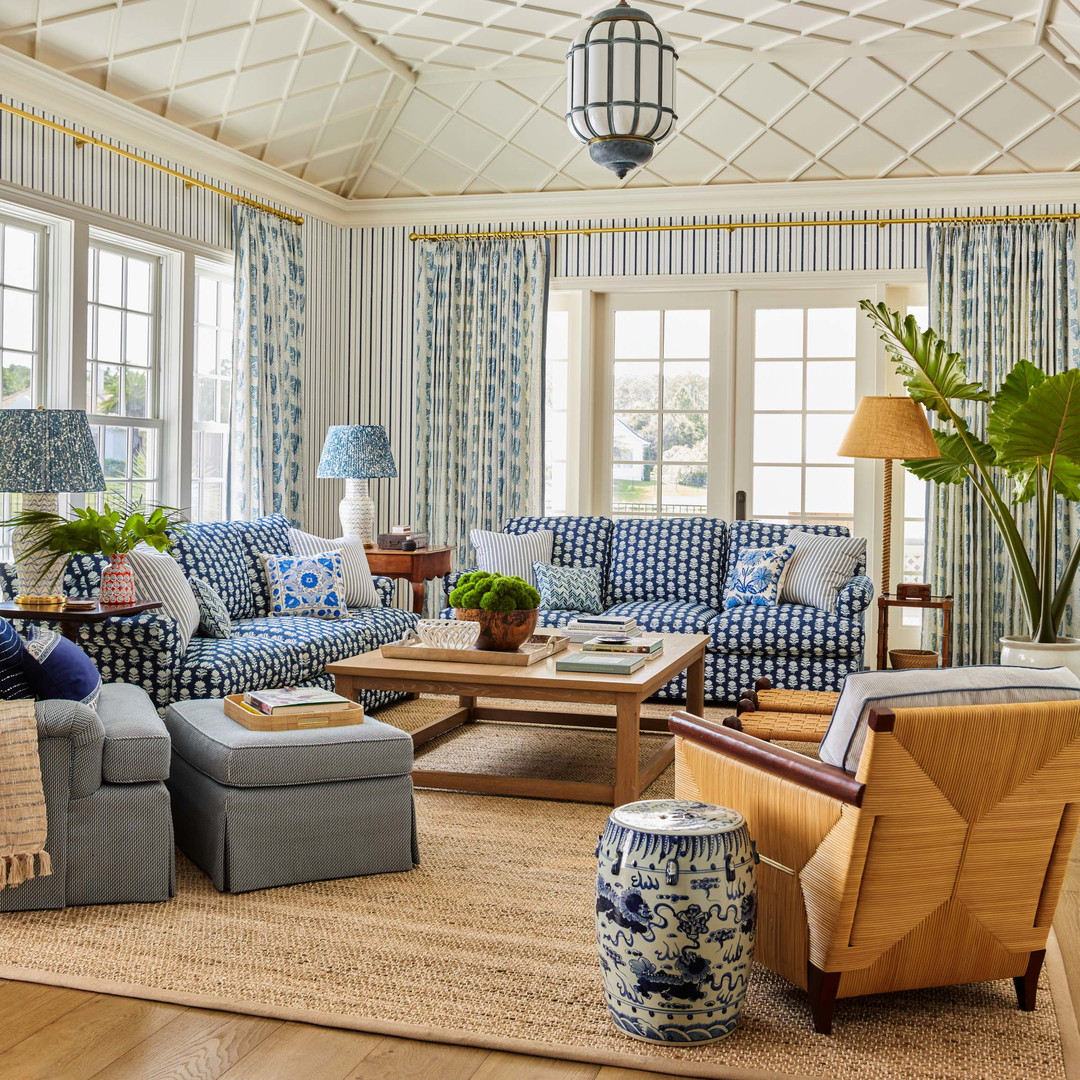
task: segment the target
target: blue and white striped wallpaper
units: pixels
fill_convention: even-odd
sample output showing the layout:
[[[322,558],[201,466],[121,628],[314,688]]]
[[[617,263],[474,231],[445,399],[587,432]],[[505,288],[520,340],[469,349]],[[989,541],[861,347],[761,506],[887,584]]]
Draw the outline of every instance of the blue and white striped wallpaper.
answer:
[[[308,276],[308,316],[305,388],[305,447],[309,527],[324,535],[335,535],[342,482],[315,479],[315,467],[327,426],[336,423],[380,423],[387,426],[400,477],[373,484],[381,528],[414,519],[412,476],[415,399],[413,301],[416,245],[409,240],[410,231],[439,232],[440,228],[380,227],[343,229],[310,216],[304,226]],[[926,226],[868,226],[685,231],[558,236],[552,240],[553,276],[603,279],[614,276],[759,274],[838,271],[919,269],[925,265]],[[71,138],[0,112],[0,181],[180,237],[229,250],[231,213],[228,200],[88,144],[79,150]],[[843,213],[651,218],[575,220],[534,219],[453,226],[446,231],[484,231],[519,228],[694,224],[722,221],[764,222],[952,215],[974,213],[1073,211],[1073,206],[1014,205],[1009,207],[930,207],[919,210],[856,209]],[[260,195],[218,184],[253,198]],[[81,130],[61,117],[47,117]]]

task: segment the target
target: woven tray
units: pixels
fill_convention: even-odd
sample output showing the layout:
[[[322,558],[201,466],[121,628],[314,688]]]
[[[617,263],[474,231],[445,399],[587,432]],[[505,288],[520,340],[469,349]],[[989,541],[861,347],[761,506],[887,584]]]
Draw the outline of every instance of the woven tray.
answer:
[[[350,703],[349,709],[328,711],[313,710],[269,715],[257,715],[242,707],[243,694],[228,696],[224,699],[224,711],[226,716],[250,730],[263,731],[277,731],[300,730],[312,728],[348,726],[364,722],[365,713],[363,707],[357,703]]]
[[[389,658],[527,667],[541,662],[567,648],[570,640],[562,635],[535,635],[517,650],[513,652],[482,650],[474,648],[464,649],[436,648],[427,646],[417,641],[405,640],[381,646],[380,651],[382,655]]]

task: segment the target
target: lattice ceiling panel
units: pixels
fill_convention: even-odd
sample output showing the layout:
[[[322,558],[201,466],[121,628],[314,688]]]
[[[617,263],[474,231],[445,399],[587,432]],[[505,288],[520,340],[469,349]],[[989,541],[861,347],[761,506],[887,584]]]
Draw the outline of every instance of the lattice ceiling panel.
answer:
[[[591,5],[563,0],[197,0],[0,0],[0,44],[347,198],[576,190],[617,186],[611,173],[593,164],[564,127],[563,55]],[[640,0],[670,35],[681,55],[677,89],[680,126],[648,165],[622,182],[632,186],[1062,171],[1080,168],[1080,0]]]

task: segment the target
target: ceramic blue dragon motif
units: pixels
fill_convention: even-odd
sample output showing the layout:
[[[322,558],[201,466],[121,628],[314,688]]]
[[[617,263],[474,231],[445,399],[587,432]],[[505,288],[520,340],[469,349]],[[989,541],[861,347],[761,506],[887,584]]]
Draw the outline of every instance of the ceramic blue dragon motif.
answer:
[[[736,1026],[752,963],[756,913],[755,868],[757,857],[745,820],[737,811],[698,802],[647,800],[614,809],[598,844],[596,931],[606,1001],[614,1025],[629,1036],[662,1043],[705,1043],[727,1036]]]

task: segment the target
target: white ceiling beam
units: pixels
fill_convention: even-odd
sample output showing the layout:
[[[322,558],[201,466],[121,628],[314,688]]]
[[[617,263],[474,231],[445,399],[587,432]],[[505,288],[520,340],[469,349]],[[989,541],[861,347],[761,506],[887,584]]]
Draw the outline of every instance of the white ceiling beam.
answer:
[[[1036,14],[1032,38],[1032,43],[1039,46],[1043,41],[1052,10],[1056,5],[1056,0],[1039,0],[1039,5]]]
[[[968,52],[987,49],[1032,47],[1031,30],[1028,26],[1015,29],[988,32],[961,38],[898,38],[892,34],[877,42],[839,46],[825,44],[777,46],[771,49],[740,49],[719,43],[707,43],[685,50],[680,59],[696,66],[725,67],[753,64],[782,64],[787,60],[816,60],[829,61],[859,57],[871,57],[903,54]],[[417,70],[417,85],[423,87],[444,84],[513,80],[564,75],[564,66],[560,61],[522,60],[482,69],[451,68],[438,65],[420,65]]]
[[[411,86],[415,84],[417,77],[413,69],[362,30],[348,17],[342,14],[327,0],[294,0],[301,6],[306,9],[322,22],[333,29],[373,58],[382,66]]]

